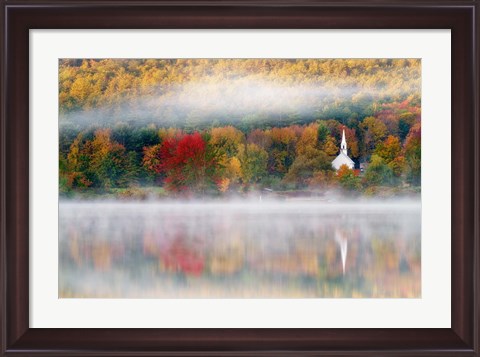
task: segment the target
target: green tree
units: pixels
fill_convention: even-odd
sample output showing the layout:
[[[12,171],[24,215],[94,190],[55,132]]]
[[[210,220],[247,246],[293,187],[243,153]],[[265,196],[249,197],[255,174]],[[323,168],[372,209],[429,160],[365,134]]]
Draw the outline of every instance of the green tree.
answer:
[[[393,183],[393,174],[392,170],[379,155],[373,154],[370,162],[365,173],[364,179],[367,185],[371,186],[390,185]]]
[[[403,113],[400,115],[398,124],[399,128],[399,135],[401,140],[403,141],[409,133],[410,129],[414,124],[415,120],[415,116],[413,113],[407,112],[408,113]]]
[[[351,169],[346,165],[344,164],[338,169],[337,174],[337,179],[341,187],[346,190],[351,191],[359,191],[361,188],[361,182],[360,178],[356,175],[355,171]]]
[[[312,149],[305,154],[297,156],[283,180],[288,183],[294,183],[298,187],[306,187],[317,172],[322,171],[322,172],[333,171],[330,158],[325,152],[316,149]]]
[[[270,169],[272,173],[282,176],[287,172],[295,157],[295,153],[297,137],[293,127],[289,127],[279,128],[275,127],[268,131],[272,139],[272,146],[270,152]]]
[[[318,126],[318,130],[317,135],[320,145],[324,145],[326,141],[328,134],[329,136],[329,131],[325,124],[322,122],[320,122]]]
[[[242,182],[246,185],[254,184],[258,182],[267,175],[268,153],[263,149],[254,144],[246,144],[239,147],[238,160],[240,161],[241,167]]]
[[[70,148],[65,161],[61,160],[60,171],[60,182],[62,185],[64,191],[70,189],[81,188],[83,189],[93,185],[94,175],[91,171],[90,167],[91,157],[91,142],[87,141],[84,141],[83,133],[79,133],[70,146]]]
[[[95,132],[93,141],[91,143],[92,148],[90,169],[95,173],[97,184],[101,187],[108,189],[113,187],[117,187],[122,181],[123,177],[126,173],[126,159],[124,146],[111,140],[111,129],[100,129]]]

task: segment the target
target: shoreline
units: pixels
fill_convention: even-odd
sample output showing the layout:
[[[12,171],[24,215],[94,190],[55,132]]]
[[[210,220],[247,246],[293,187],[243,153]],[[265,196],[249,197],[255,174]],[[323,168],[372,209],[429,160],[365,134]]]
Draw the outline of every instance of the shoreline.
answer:
[[[133,187],[135,188],[116,189],[108,191],[95,191],[73,192],[67,195],[60,193],[59,198],[60,202],[98,201],[127,202],[218,202],[301,202],[320,202],[324,203],[386,201],[421,201],[421,193],[419,188],[415,187],[406,188],[390,187],[372,187],[368,192],[348,191],[343,191],[334,189],[326,190],[296,190],[274,191],[269,189],[255,190],[243,193],[233,192],[220,195],[207,195],[169,194],[161,187]]]

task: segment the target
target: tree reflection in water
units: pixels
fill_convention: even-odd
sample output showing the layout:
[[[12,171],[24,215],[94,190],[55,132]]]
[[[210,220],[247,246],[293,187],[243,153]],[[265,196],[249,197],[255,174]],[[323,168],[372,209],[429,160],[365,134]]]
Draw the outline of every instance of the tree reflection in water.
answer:
[[[60,242],[59,296],[64,297],[160,298],[165,297],[208,298],[377,297],[420,297],[420,248],[421,216],[420,204],[415,202],[393,203],[345,204],[267,202],[245,203],[69,203],[60,203]]]

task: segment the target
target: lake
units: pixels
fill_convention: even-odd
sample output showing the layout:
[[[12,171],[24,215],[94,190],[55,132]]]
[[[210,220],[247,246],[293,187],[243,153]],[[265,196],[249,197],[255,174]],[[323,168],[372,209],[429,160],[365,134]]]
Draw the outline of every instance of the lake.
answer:
[[[178,202],[106,202],[64,201],[59,204],[59,298],[417,298],[421,297],[421,205],[419,201],[333,203],[316,201]]]

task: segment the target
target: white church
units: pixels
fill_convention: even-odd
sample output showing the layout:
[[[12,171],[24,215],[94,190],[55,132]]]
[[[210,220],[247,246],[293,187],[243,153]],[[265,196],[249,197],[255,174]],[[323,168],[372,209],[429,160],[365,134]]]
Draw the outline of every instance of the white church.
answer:
[[[353,160],[347,155],[347,145],[345,137],[345,131],[343,128],[342,138],[339,155],[332,161],[332,165],[334,169],[338,171],[339,169],[342,165],[346,165],[351,169],[353,169],[355,164]]]

